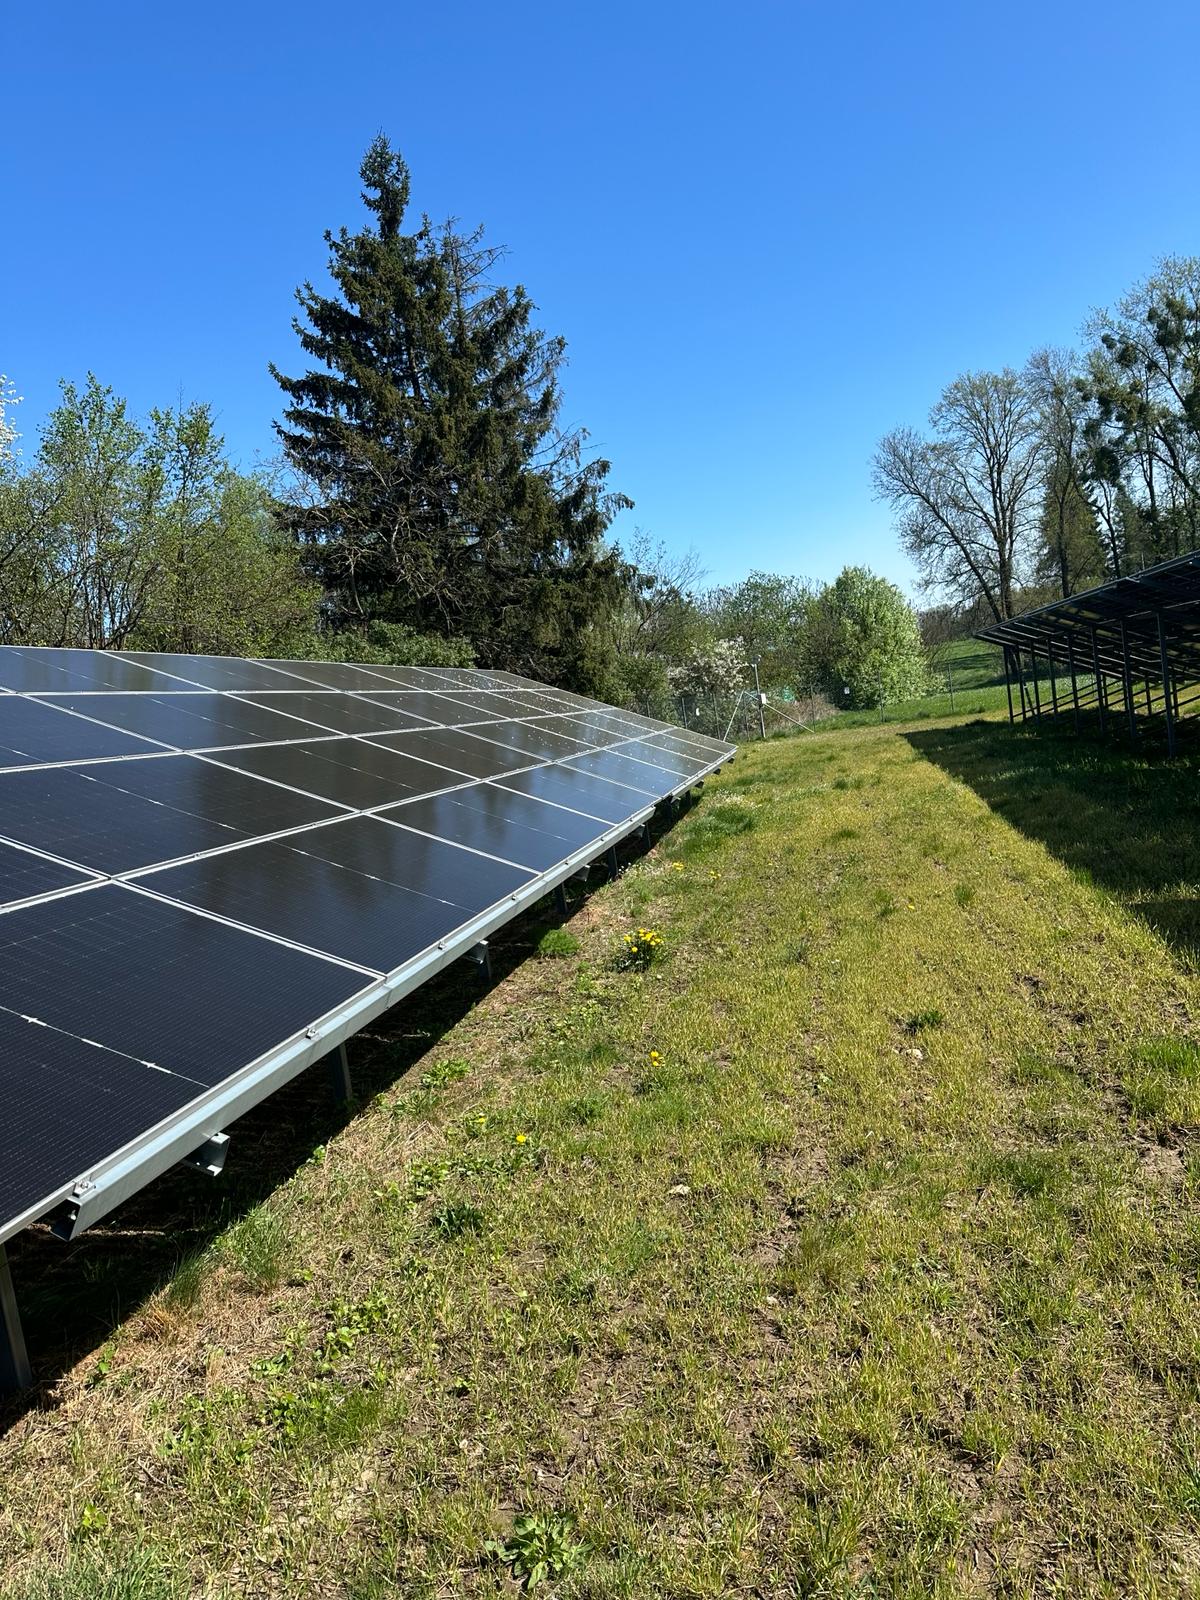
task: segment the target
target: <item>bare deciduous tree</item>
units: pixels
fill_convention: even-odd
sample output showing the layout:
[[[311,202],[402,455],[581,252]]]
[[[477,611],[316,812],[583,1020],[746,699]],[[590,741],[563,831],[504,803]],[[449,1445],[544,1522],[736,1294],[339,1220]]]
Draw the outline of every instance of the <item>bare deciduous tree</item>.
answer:
[[[941,590],[963,604],[982,596],[997,621],[1013,614],[1014,591],[1027,561],[1036,526],[1042,443],[1037,406],[1023,379],[1009,368],[999,373],[965,374],[949,385],[930,414],[931,438],[905,427],[886,435],[876,452],[873,475],[876,492],[897,510],[902,541],[920,569],[926,588]]]

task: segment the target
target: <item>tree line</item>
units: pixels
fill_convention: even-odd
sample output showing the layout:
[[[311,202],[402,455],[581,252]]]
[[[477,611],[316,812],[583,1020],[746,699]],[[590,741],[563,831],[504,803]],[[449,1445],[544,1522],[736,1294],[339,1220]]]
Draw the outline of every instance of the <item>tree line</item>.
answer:
[[[827,693],[859,705],[918,692],[924,670],[914,616],[893,586],[856,567],[823,591],[793,578],[755,572],[741,584],[705,589],[694,557],[673,560],[640,533],[623,550],[609,537],[613,518],[633,503],[610,484],[611,464],[589,451],[586,431],[561,417],[565,341],[538,328],[528,291],[499,281],[502,255],[479,231],[410,216],[410,173],[400,154],[380,135],[359,167],[366,222],[326,233],[330,285],[297,290],[298,372],[270,368],[280,388],[279,458],[270,469],[246,471],[233,462],[206,403],[154,409],[143,419],[97,377],[66,383],[31,453],[18,449],[14,391],[0,379],[0,639],[15,643],[481,665],[519,673],[674,717],[682,699],[717,703],[749,685],[753,660],[766,690]]]
[[[1019,369],[965,373],[951,381],[932,408],[926,430],[900,427],[881,440],[872,463],[875,489],[893,507],[902,544],[916,563],[926,586],[966,612],[997,620],[1200,547],[1200,258],[1167,258],[1112,309],[1094,312],[1084,325],[1084,350],[1040,349]]]

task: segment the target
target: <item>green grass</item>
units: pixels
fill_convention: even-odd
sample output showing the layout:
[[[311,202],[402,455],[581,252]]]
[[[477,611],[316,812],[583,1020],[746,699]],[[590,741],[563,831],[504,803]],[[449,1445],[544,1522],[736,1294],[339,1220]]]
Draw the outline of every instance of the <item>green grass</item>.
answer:
[[[577,937],[565,928],[551,928],[544,933],[538,942],[537,949],[539,955],[548,958],[561,958],[577,954],[580,948],[580,943]]]
[[[595,894],[571,924],[572,960],[522,961],[477,1005],[437,1019],[406,1004],[359,1049],[384,1062],[417,1032],[429,1052],[205,1246],[182,1266],[183,1293],[160,1288],[62,1378],[52,1407],[27,1411],[0,1442],[0,1593],[8,1600],[120,1600],[497,1595],[528,1589],[576,1600],[713,1597],[1182,1596],[1200,1590],[1200,1075],[1195,767],[989,724],[848,730],[749,747],[652,854]],[[662,957],[643,970],[618,960],[625,933],[659,929]]]

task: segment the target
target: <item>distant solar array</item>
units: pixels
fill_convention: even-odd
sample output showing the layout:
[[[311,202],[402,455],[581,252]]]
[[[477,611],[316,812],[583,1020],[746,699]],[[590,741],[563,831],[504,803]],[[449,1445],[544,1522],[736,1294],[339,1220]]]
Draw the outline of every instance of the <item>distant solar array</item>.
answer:
[[[216,1153],[228,1123],[458,955],[640,826],[661,803],[688,790],[733,754],[718,740],[502,672],[0,647],[0,1244],[31,1221],[57,1210],[60,1230],[72,1236],[177,1160]]]
[[[1076,731],[1094,711],[1100,733],[1118,730],[1136,738],[1140,724],[1161,717],[1169,753],[1175,754],[1180,720],[1200,707],[1200,551],[1193,551],[1028,612],[985,626],[975,636],[1002,646],[1010,720],[1058,721],[1069,716]]]

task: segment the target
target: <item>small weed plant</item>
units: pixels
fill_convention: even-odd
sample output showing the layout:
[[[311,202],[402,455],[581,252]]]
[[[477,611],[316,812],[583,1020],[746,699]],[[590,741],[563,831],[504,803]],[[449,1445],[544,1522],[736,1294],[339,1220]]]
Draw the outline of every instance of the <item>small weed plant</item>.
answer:
[[[548,1580],[556,1581],[576,1570],[584,1558],[585,1546],[573,1538],[573,1524],[566,1517],[528,1514],[516,1518],[511,1535],[507,1540],[488,1540],[485,1546],[487,1554],[510,1567],[513,1576],[531,1590]]]

